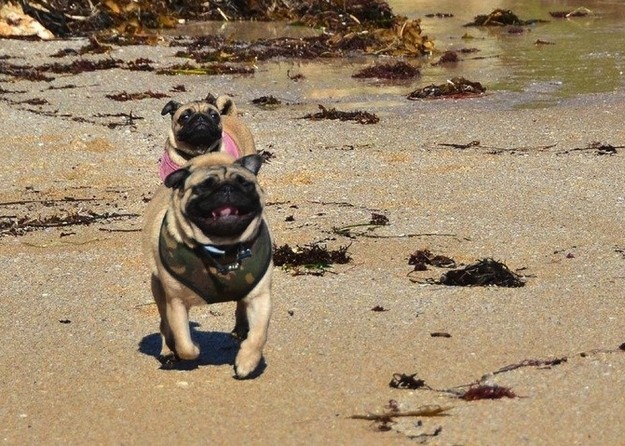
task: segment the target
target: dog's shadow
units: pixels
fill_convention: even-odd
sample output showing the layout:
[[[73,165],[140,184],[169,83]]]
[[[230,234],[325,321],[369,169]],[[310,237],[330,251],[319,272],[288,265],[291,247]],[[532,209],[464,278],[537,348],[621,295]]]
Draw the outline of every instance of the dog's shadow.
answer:
[[[154,333],[146,336],[140,341],[138,349],[143,354],[154,357],[161,362],[161,369],[168,370],[194,370],[201,366],[216,365],[234,365],[235,359],[239,348],[240,342],[229,333],[219,332],[208,332],[198,331],[199,324],[191,322],[192,339],[200,346],[200,355],[197,359],[173,362],[163,362],[160,357],[161,345],[161,337],[160,333]],[[254,373],[248,378],[254,378],[262,374],[266,366],[264,359],[263,359]]]

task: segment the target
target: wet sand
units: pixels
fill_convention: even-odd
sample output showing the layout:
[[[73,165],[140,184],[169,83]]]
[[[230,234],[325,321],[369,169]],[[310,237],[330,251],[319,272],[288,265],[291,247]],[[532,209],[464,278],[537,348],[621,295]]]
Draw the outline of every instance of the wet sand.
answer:
[[[493,445],[511,444],[608,445],[623,442],[625,391],[624,281],[625,148],[610,156],[583,149],[594,141],[625,146],[624,92],[580,97],[544,110],[514,107],[519,96],[497,92],[472,100],[409,102],[401,96],[308,99],[301,94],[307,84],[255,84],[253,77],[173,77],[118,69],[58,77],[53,82],[2,81],[1,122],[3,164],[0,215],[20,218],[114,213],[123,217],[87,225],[52,228],[0,238],[3,343],[0,349],[0,389],[4,400],[0,414],[0,437],[4,444],[369,444]],[[333,266],[324,276],[295,276],[277,267],[274,272],[274,310],[263,370],[254,380],[234,380],[231,364],[238,345],[228,334],[234,324],[232,303],[193,309],[194,336],[203,349],[201,359],[184,370],[159,370],[158,314],[152,300],[138,232],[147,200],[159,183],[157,164],[169,123],[159,112],[169,98],[114,102],[106,94],[150,91],[167,93],[181,101],[204,97],[208,92],[233,94],[260,148],[275,155],[259,174],[268,196],[267,213],[277,244],[301,245],[322,241],[332,250],[349,244],[350,264]],[[418,249],[428,249],[466,264],[491,256],[527,277],[525,288],[451,287],[414,282],[441,276],[443,268],[413,273],[407,257]],[[49,43],[2,41],[4,51],[16,63],[54,61],[46,57],[65,46],[81,47],[83,41]],[[431,404],[449,408],[442,417],[397,417],[386,432],[370,421],[349,419],[353,414],[382,413],[392,399],[403,413]],[[348,111],[356,104],[381,118],[378,124],[365,126],[350,122],[301,120],[300,116],[317,111],[317,103]],[[519,397],[465,402],[442,390],[461,390],[483,378],[481,382],[509,387]],[[148,56],[156,66],[174,63],[173,49],[162,46],[116,48],[112,56],[128,60]],[[395,373],[417,374],[431,389],[393,389],[388,386]],[[370,222],[372,212],[387,216],[390,224],[379,228],[356,227],[353,239],[335,234],[334,228]],[[285,99],[287,104],[274,110],[257,109],[250,101],[265,94]],[[107,127],[124,119],[97,114],[133,113],[136,126]],[[478,139],[481,145],[461,150],[440,144],[465,144]],[[42,105],[19,103],[36,97],[48,101]],[[186,93],[171,93],[172,86],[184,84]],[[435,332],[449,333],[450,337],[432,337]],[[48,89],[72,84],[78,88]]]

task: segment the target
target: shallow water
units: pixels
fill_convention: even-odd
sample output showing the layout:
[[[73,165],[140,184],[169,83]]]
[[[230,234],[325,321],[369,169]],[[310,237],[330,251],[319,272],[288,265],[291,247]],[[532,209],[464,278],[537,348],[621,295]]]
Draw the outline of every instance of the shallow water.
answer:
[[[421,19],[422,32],[434,40],[437,54],[410,61],[420,66],[422,75],[412,81],[392,82],[372,79],[357,80],[350,77],[359,69],[376,62],[385,61],[383,57],[363,57],[316,61],[275,61],[259,63],[253,82],[268,85],[273,89],[290,92],[293,98],[312,100],[332,99],[355,103],[374,100],[376,95],[406,95],[411,91],[433,83],[439,84],[457,75],[482,83],[489,91],[510,92],[516,107],[546,107],[579,95],[623,90],[625,86],[625,2],[593,0],[581,2],[516,0],[512,9],[522,20],[539,19],[550,21],[523,27],[523,33],[509,33],[507,28],[463,27],[478,14],[487,14],[496,8],[510,8],[509,4],[499,1],[469,1],[460,3],[455,0],[396,0],[389,2],[395,13]],[[306,28],[289,26],[285,23],[229,22],[188,25],[182,32],[191,34],[218,33],[244,40],[285,36],[308,36],[316,31]],[[443,51],[477,47],[478,52],[463,55],[457,64],[442,66],[433,65]],[[571,10],[581,6],[590,8],[592,15],[567,19],[553,19],[548,12]],[[427,18],[428,13],[453,13],[451,18]],[[305,81],[293,82],[286,73],[305,75]]]

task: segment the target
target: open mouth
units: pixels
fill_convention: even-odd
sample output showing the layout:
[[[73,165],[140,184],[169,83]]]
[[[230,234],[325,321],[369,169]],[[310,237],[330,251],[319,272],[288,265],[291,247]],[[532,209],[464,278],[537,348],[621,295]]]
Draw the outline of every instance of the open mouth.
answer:
[[[258,213],[251,209],[245,209],[229,204],[223,204],[213,208],[205,210],[195,209],[189,215],[192,221],[207,235],[234,236],[243,232]]]

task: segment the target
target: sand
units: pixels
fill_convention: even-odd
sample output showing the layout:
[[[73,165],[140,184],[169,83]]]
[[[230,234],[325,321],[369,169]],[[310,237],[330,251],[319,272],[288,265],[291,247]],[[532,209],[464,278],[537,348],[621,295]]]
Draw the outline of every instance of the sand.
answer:
[[[410,102],[393,93],[375,97],[305,96],[306,81],[257,83],[253,77],[173,77],[119,69],[61,76],[48,83],[1,79],[0,127],[3,162],[0,216],[17,218],[115,213],[119,218],[0,237],[0,324],[4,336],[0,350],[0,438],[3,444],[256,444],[605,445],[622,443],[625,430],[625,351],[625,300],[624,285],[625,148],[610,156],[583,149],[594,141],[625,146],[623,91],[563,100],[551,108],[524,107],[525,96],[497,91],[478,99]],[[233,328],[233,303],[196,308],[192,313],[194,335],[202,349],[201,359],[182,370],[160,370],[158,316],[149,291],[149,276],[140,247],[140,228],[146,203],[158,184],[158,161],[169,123],[159,112],[169,98],[116,102],[106,98],[106,93],[163,91],[179,101],[202,98],[207,92],[232,93],[260,148],[275,155],[259,174],[267,195],[267,213],[277,244],[304,245],[321,241],[331,250],[349,245],[350,264],[334,266],[321,276],[300,275],[274,268],[274,310],[263,368],[254,380],[234,380],[232,362],[238,346],[228,333]],[[483,258],[495,258],[526,278],[524,288],[454,287],[424,283],[446,272],[441,267],[413,273],[407,259],[417,249],[428,249],[465,265]],[[83,46],[84,40],[51,43],[2,41],[3,51],[13,63],[45,63],[58,48]],[[376,125],[298,119],[317,110],[317,103],[347,111],[360,108],[379,115]],[[444,417],[399,416],[386,424],[349,418],[354,414],[384,413],[390,404],[403,413],[433,404],[445,408]],[[453,395],[478,382],[508,387],[519,397],[465,402]],[[115,48],[113,56],[127,60],[149,56],[156,66],[172,63],[175,49],[162,46]],[[416,374],[428,387],[414,390],[388,387],[395,373]],[[388,217],[388,226],[352,228],[352,238],[336,234],[335,228],[368,223],[373,212]],[[274,110],[256,108],[250,101],[271,93],[288,103]],[[135,126],[107,127],[108,123],[124,123],[123,117],[94,117],[106,113],[133,113]],[[465,144],[478,139],[481,145],[462,149],[440,144]],[[42,106],[19,103],[34,98],[46,99]],[[172,94],[171,88],[182,83],[188,91]],[[72,84],[78,88],[47,89]]]

